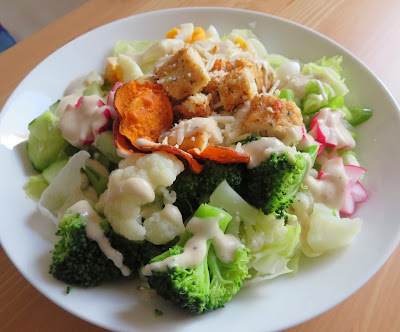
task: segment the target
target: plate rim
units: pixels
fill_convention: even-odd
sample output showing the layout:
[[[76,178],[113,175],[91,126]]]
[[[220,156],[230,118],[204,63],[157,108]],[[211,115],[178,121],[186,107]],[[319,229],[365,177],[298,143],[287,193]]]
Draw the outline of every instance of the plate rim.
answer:
[[[324,39],[342,51],[343,53],[352,58],[365,70],[376,79],[377,82],[387,95],[399,114],[400,114],[400,105],[378,75],[354,54],[334,40],[313,29],[296,22],[271,14],[245,9],[215,6],[204,6],[195,7],[179,7],[155,10],[139,13],[118,19],[98,26],[72,39],[53,51],[30,70],[8,97],[0,112],[0,124],[13,101],[16,97],[23,84],[35,71],[39,70],[43,63],[49,60],[57,52],[67,47],[78,39],[106,26],[123,23],[123,21],[129,21],[136,17],[144,17],[162,13],[191,11],[195,10],[245,13],[257,16],[262,16],[270,20],[275,20],[288,24]],[[400,232],[398,232],[390,245],[385,246],[388,248],[385,255],[382,255],[373,269],[362,278],[351,289],[350,294],[339,296],[340,300],[334,300],[335,304],[328,304],[323,306],[312,314],[301,320],[293,321],[282,325],[282,329],[286,329],[301,324],[318,316],[339,305],[354,294],[370,280],[371,280],[393,254],[400,241]],[[16,263],[6,248],[2,245],[2,247],[8,258],[16,268],[32,286],[53,303],[64,310],[73,315],[96,326],[109,329],[110,327],[100,323],[93,319],[71,309],[64,303],[50,297],[51,295],[42,290],[42,287],[35,285],[35,282]],[[2,244],[2,234],[0,232],[0,244]]]

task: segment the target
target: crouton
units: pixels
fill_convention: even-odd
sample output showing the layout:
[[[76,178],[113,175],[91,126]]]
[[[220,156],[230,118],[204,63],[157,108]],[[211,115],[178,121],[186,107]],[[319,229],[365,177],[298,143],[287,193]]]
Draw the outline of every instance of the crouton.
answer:
[[[156,85],[157,83],[157,77],[153,75],[144,75],[140,77],[135,81],[137,81],[142,84],[145,84],[147,82],[153,85]]]
[[[160,136],[159,141],[162,142],[167,139],[168,140],[167,144],[172,145],[177,145],[181,149],[185,151],[196,148],[202,151],[209,144],[221,144],[223,140],[223,137],[220,129],[216,121],[212,118],[201,118],[199,117],[186,120],[182,120],[171,129]]]
[[[171,96],[177,100],[180,100],[188,96],[199,92],[207,85],[210,80],[210,77],[207,71],[203,60],[196,50],[191,47],[187,47],[179,51],[169,59],[157,70],[156,75],[158,78],[158,83],[162,84],[164,88],[169,94]]]
[[[210,72],[219,71],[223,71],[227,72],[233,69],[233,68],[232,64],[228,61],[223,59],[216,59],[213,64],[212,68],[211,68]]]
[[[210,101],[212,97],[211,95],[206,95],[201,93],[197,93],[193,95],[186,98],[184,102],[180,104],[173,107],[174,115],[178,118],[182,118],[189,119],[195,117],[207,117],[212,114],[212,110],[210,106]]]
[[[240,58],[235,61],[235,68],[246,67],[251,69],[255,79],[257,85],[257,89],[259,93],[266,92],[272,87],[274,79],[274,75],[272,67],[266,62],[260,62],[262,61],[255,62],[252,60],[245,58]]]
[[[240,67],[230,71],[230,72],[221,78],[218,83],[218,91],[222,105],[226,111],[231,111],[237,106],[243,103],[244,101],[252,99],[257,93],[257,87],[253,73],[251,69],[246,67]]]
[[[221,71],[217,72],[210,73],[211,80],[203,90],[203,92],[210,95],[211,97],[210,101],[210,105],[213,110],[221,106],[220,99],[218,91],[218,82],[222,79],[220,78],[227,74],[226,73]]]
[[[303,124],[301,111],[294,102],[281,99],[271,95],[262,94],[251,99],[250,108],[243,121],[243,132],[248,132],[255,135],[275,137],[281,140],[286,144],[293,144],[298,142],[302,137],[302,128]]]

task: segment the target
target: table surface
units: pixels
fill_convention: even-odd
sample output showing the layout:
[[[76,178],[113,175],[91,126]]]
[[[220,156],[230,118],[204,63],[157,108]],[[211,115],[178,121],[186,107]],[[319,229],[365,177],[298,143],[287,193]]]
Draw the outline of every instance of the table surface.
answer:
[[[313,29],[338,42],[362,60],[380,78],[393,94],[396,100],[400,102],[400,62],[397,57],[400,52],[399,34],[400,30],[400,0],[369,1],[365,0],[240,0],[198,0],[194,1],[164,0],[91,0],[84,5],[18,44],[0,55],[0,109],[22,79],[44,58],[69,41],[94,28],[120,18],[152,10],[185,6],[226,6],[263,12],[294,21]],[[400,288],[397,283],[400,278],[400,246],[395,251],[380,271],[356,293],[342,303],[325,313],[307,322],[287,330],[291,332],[334,331],[400,331]],[[73,330],[98,331],[102,329],[73,316],[57,306],[47,299],[28,283],[12,264],[2,249],[0,249],[0,322],[4,331],[22,331],[41,330],[69,331]]]

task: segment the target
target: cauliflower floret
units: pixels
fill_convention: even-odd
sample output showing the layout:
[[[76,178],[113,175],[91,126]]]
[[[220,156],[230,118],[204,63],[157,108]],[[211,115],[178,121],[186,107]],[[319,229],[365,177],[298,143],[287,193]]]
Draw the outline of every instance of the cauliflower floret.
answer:
[[[177,207],[171,204],[167,204],[162,211],[154,213],[151,217],[145,220],[143,224],[145,228],[146,232],[145,239],[157,245],[164,244],[172,240],[177,236],[182,234],[185,230],[181,213]]]
[[[108,185],[108,189],[104,192],[98,205],[102,210],[116,232],[131,240],[137,241],[141,241],[145,240],[146,234],[146,230],[142,223],[142,215],[141,206],[153,202],[156,198],[156,188],[171,186],[178,174],[184,170],[183,164],[173,155],[163,152],[154,152],[154,153],[142,156],[136,155],[126,159],[119,164],[120,168],[111,173]],[[167,195],[161,191],[164,197]]]

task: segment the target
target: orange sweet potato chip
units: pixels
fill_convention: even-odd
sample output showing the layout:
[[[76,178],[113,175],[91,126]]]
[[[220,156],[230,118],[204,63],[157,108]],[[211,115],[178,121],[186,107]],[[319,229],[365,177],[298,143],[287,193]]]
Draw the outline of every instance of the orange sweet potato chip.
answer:
[[[113,125],[114,141],[115,146],[122,151],[130,153],[135,151],[135,149],[129,140],[124,136],[120,134],[119,129],[120,121],[117,117],[114,121]]]
[[[191,154],[196,158],[200,160],[206,160],[208,159],[220,163],[224,164],[233,163],[250,163],[250,156],[247,154],[238,152],[233,149],[228,147],[216,146],[208,145],[202,152],[197,149],[191,149],[186,152]]]
[[[161,133],[172,126],[173,119],[173,115],[171,103],[169,99],[163,92],[161,85],[153,85],[147,82],[143,84],[136,81],[131,81],[121,86],[116,92],[114,102],[114,106],[119,115],[119,133],[127,138],[133,146],[136,146],[136,140],[140,138],[147,137],[156,142]]]
[[[176,147],[171,145],[159,144],[148,144],[150,145],[138,147],[139,150],[143,152],[147,152],[162,151],[173,154],[181,160],[187,163],[190,169],[195,173],[200,173],[204,167],[194,159],[192,155]]]

